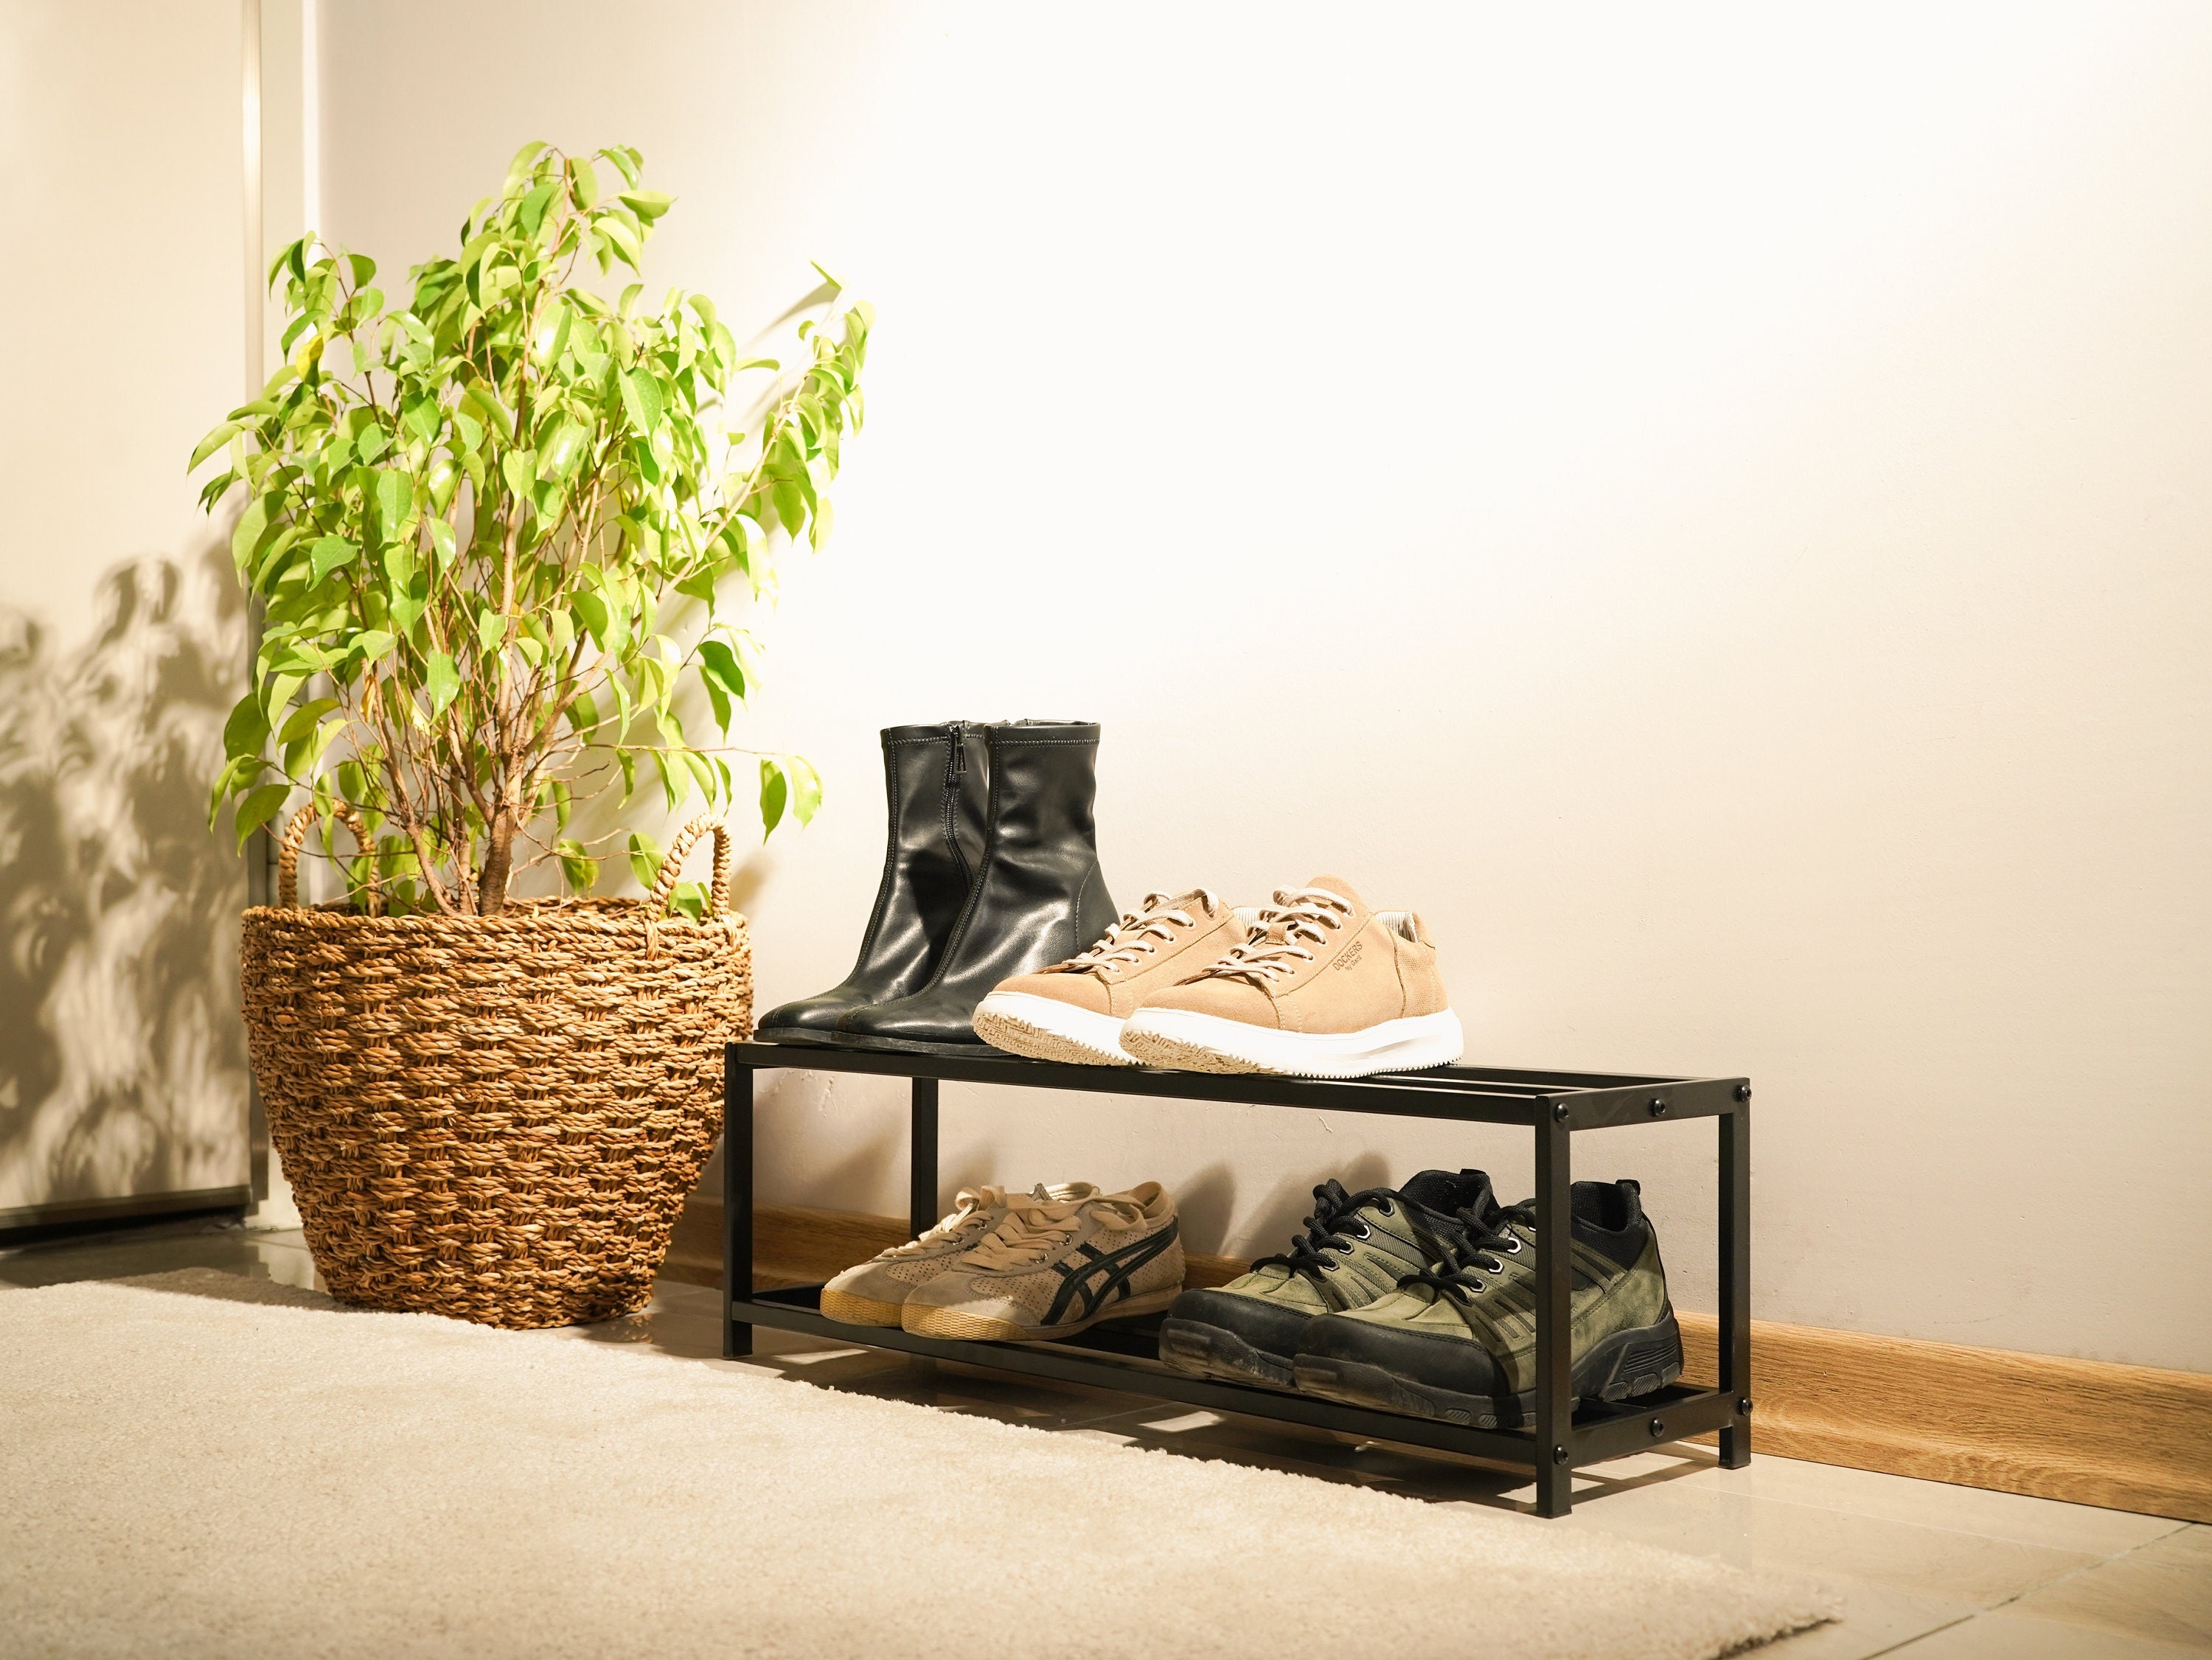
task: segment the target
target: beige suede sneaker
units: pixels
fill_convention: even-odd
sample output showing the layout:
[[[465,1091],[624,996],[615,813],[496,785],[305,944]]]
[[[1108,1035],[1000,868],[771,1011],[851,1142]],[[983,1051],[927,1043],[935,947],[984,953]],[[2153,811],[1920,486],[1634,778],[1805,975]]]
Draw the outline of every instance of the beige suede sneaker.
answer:
[[[1118,1043],[1124,1020],[1150,995],[1188,978],[1248,939],[1256,912],[1236,912],[1200,888],[1181,894],[1148,894],[1137,910],[1121,918],[1096,944],[1073,959],[1001,982],[975,1009],[974,1027],[985,1042],[1015,1054],[1064,1063],[1131,1065],[1139,1063]]]
[[[848,1324],[899,1327],[902,1319],[902,1306],[914,1290],[951,1268],[1012,1213],[1044,1204],[1079,1203],[1099,1194],[1095,1184],[1038,1184],[1028,1195],[990,1185],[960,1190],[953,1212],[917,1239],[886,1250],[868,1261],[842,1271],[824,1285],[819,1307],[824,1318]]]
[[[916,1289],[904,1303],[902,1325],[908,1333],[965,1339],[1028,1341],[1069,1336],[1103,1320],[1132,1317],[1167,1309],[1182,1290],[1185,1269],[1176,1200],[1154,1181],[1124,1192],[1024,1209],[1011,1214],[951,1269]]]
[[[1120,1041],[1126,1051],[1153,1065],[1212,1072],[1348,1078],[1446,1064],[1460,1057],[1464,1043],[1458,1019],[1448,1008],[1432,943],[1417,915],[1409,912],[1374,912],[1342,879],[1323,874],[1302,888],[1277,891],[1252,938],[1193,977],[1150,995],[1125,1023]]]

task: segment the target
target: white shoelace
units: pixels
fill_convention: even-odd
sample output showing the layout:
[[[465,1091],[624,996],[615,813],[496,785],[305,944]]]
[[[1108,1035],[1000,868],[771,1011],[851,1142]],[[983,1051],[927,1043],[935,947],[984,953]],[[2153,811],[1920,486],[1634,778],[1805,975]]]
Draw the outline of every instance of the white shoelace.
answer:
[[[1173,942],[1176,926],[1194,927],[1194,920],[1188,910],[1170,907],[1175,896],[1158,892],[1146,894],[1137,910],[1124,914],[1097,942],[1064,965],[1071,969],[1136,965],[1139,955],[1155,955],[1158,948],[1151,937]],[[1218,900],[1209,892],[1201,888],[1194,891],[1200,901],[1210,912],[1218,909]]]
[[[1141,1224],[1145,1214],[1142,1205],[1121,1197],[1107,1196],[1075,1203],[1034,1205],[1012,1212],[969,1251],[963,1265],[994,1271],[1037,1266],[1044,1262],[1078,1230],[1087,1210],[1097,1211],[1109,1231],[1120,1231]]]
[[[1351,903],[1334,893],[1321,888],[1275,890],[1271,905],[1261,910],[1258,929],[1253,937],[1196,977],[1237,978],[1264,988],[1268,982],[1294,972],[1299,963],[1313,961],[1315,953],[1299,942],[1302,936],[1316,945],[1327,943],[1328,933],[1341,929],[1352,910]]]

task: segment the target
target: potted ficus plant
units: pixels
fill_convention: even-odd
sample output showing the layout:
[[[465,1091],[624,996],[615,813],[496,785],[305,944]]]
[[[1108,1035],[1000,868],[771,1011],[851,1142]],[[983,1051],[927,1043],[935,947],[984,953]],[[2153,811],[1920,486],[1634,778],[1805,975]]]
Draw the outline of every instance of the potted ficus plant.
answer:
[[[673,291],[655,308],[633,282],[610,297],[585,279],[637,268],[669,197],[644,188],[635,149],[574,155],[532,143],[462,227],[459,253],[415,267],[404,304],[378,289],[372,261],[303,238],[271,268],[289,309],[285,366],[201,443],[191,465],[228,457],[201,496],[210,510],[244,487],[232,548],[241,581],[264,609],[252,686],[229,718],[212,810],[230,803],[238,839],[280,824],[278,904],[247,912],[241,951],[246,1011],[256,1078],[320,1269],[338,1296],[522,1326],[602,1318],[639,1306],[719,1124],[719,1045],[750,1024],[750,960],[743,921],[729,912],[724,814],[755,789],[765,827],[812,815],[821,785],[802,759],[730,746],[729,724],[753,681],[751,639],[723,608],[761,591],[778,536],[824,542],[842,439],[858,427],[869,312],[827,282],[793,367],[744,354],[705,296]],[[310,909],[296,906],[295,863],[316,826],[347,896]],[[644,791],[665,809],[705,809],[665,852],[618,816]],[[649,898],[596,897],[605,852],[622,842]],[[714,881],[676,881],[690,841],[714,831]],[[521,898],[516,886],[538,867],[554,894]],[[333,821],[347,824],[357,846],[339,858]]]

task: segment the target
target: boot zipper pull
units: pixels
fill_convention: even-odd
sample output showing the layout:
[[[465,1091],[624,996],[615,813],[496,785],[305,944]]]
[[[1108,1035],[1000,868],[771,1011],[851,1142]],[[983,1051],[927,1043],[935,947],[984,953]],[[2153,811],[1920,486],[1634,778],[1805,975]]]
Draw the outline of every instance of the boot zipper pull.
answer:
[[[947,729],[950,738],[950,746],[945,781],[946,789],[953,788],[955,778],[967,771],[963,737],[969,723],[957,720],[948,724]]]

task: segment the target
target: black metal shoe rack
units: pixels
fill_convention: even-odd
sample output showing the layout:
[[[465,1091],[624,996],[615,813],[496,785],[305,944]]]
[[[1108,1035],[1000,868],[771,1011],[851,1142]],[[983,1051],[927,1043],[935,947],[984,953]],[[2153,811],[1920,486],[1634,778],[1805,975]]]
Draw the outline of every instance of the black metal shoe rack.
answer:
[[[1154,1397],[1524,1467],[1534,1471],[1538,1515],[1558,1518],[1569,1512],[1571,1469],[1665,1441],[1717,1430],[1722,1465],[1738,1469],[1749,1463],[1749,1085],[1742,1079],[1676,1079],[1455,1067],[1340,1081],[1061,1065],[1007,1057],[948,1058],[788,1045],[738,1043],[726,1046],[725,1235],[726,1357],[750,1354],[753,1324]],[[753,1292],[754,1073],[781,1069],[905,1077],[912,1081],[909,1229],[916,1236],[937,1222],[939,1081],[1519,1125],[1534,1136],[1538,1285],[1535,1404],[1532,1424],[1490,1431],[1187,1376],[1156,1360],[1157,1317],[1106,1323],[1069,1339],[1047,1342],[962,1342],[831,1322],[819,1313],[819,1287]],[[1569,1197],[1572,1136],[1582,1132],[1698,1117],[1718,1121],[1719,1387],[1700,1390],[1675,1386],[1619,1406],[1594,1402],[1570,1413]]]

